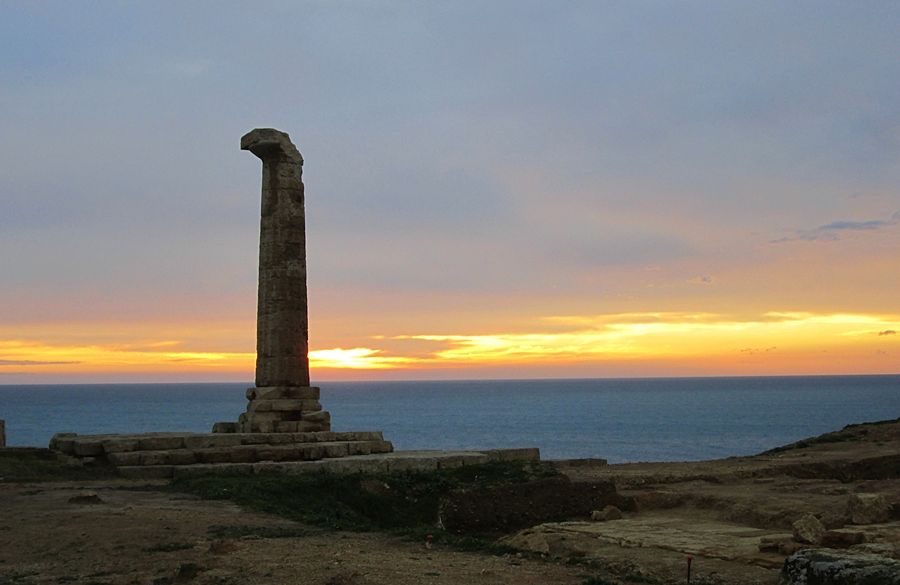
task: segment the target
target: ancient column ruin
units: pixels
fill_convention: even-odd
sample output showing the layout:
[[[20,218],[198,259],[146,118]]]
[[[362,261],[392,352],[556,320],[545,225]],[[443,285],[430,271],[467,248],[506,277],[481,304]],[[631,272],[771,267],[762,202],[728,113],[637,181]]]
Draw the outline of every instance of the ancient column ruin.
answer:
[[[255,387],[248,390],[247,396],[250,401],[247,410],[240,418],[236,429],[220,422],[214,430],[240,432],[289,432],[326,431],[330,429],[330,414],[322,410],[319,401],[319,388],[310,386],[308,355],[308,316],[304,192],[302,177],[303,158],[286,133],[270,128],[254,129],[241,138],[241,149],[250,151],[262,160],[262,186],[257,321],[257,353]]]

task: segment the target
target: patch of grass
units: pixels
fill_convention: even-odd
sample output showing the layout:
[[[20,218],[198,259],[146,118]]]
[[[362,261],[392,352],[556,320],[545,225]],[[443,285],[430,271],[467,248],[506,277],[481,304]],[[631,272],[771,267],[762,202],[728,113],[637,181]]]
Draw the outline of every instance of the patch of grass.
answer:
[[[153,553],[156,552],[171,552],[192,549],[195,545],[192,543],[186,543],[171,542],[167,543],[163,543],[149,547],[143,549],[143,552]]]
[[[85,467],[70,465],[60,460],[54,452],[48,449],[30,448],[5,448],[0,450],[0,483],[34,482],[53,481],[75,481],[107,478],[116,476],[114,469],[107,467]]]
[[[294,475],[268,474],[254,476],[214,475],[177,480],[172,484],[174,489],[195,494],[207,499],[227,499],[246,507],[329,529],[360,531],[377,530],[407,532],[414,529],[435,529],[441,499],[452,490],[522,482],[559,473],[547,465],[510,462],[488,464],[426,473],[420,472],[345,475],[322,473]]]

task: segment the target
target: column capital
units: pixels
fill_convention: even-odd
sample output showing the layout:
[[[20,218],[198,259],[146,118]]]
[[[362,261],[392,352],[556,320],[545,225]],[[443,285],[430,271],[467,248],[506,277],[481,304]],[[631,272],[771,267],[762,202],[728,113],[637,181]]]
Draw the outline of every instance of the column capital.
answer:
[[[292,162],[303,165],[303,158],[287,133],[271,128],[257,128],[244,135],[241,139],[241,149],[249,151],[264,161],[274,158],[285,158]]]

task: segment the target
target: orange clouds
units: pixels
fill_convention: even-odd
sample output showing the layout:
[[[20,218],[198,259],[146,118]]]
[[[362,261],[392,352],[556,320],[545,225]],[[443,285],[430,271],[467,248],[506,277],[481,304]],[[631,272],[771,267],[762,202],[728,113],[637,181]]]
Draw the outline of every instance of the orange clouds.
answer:
[[[537,368],[549,368],[561,377],[574,374],[573,366],[583,375],[618,375],[626,364],[635,375],[675,375],[689,370],[693,375],[837,373],[896,373],[898,338],[884,332],[900,330],[900,316],[887,314],[787,312],[768,312],[749,319],[711,313],[672,312],[557,316],[536,320],[528,332],[471,334],[417,333],[370,338],[363,345],[347,348],[312,349],[309,355],[313,376],[338,379],[352,371],[392,371],[395,378],[409,372],[474,370],[512,377]],[[256,358],[251,351],[208,350],[200,333],[189,342],[175,339],[141,339],[80,343],[71,341],[72,335],[57,338],[0,340],[0,371],[37,375],[98,375],[128,378],[149,372],[237,379],[250,379]],[[209,338],[208,346],[222,344]]]

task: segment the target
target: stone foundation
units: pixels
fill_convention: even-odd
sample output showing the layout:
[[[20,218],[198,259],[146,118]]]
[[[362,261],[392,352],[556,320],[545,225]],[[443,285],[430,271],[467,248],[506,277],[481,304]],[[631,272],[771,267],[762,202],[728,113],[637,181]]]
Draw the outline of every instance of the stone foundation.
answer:
[[[115,466],[124,477],[159,478],[173,477],[175,468],[197,465],[244,464],[264,462],[296,462],[364,455],[389,453],[393,451],[392,443],[384,440],[381,432],[277,432],[273,433],[156,433],[125,435],[95,435],[57,434],[51,439],[50,448],[85,464],[108,465]]]
[[[330,431],[331,425],[330,413],[323,410],[319,401],[320,391],[319,387],[299,386],[272,386],[249,388],[246,393],[248,403],[246,411],[240,415],[237,422],[220,422],[213,425],[212,433],[297,433]]]

